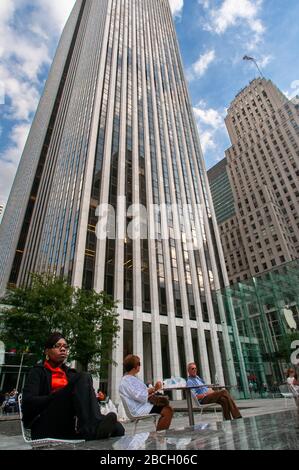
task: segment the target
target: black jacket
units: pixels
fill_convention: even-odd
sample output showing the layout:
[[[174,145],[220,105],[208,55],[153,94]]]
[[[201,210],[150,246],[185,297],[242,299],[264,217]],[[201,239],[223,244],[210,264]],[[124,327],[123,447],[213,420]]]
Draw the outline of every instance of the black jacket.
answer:
[[[44,367],[43,364],[39,364],[31,369],[27,377],[23,391],[22,400],[22,405],[23,419],[25,427],[30,427],[31,424],[35,419],[48,405],[55,395],[51,393],[52,372]],[[76,370],[63,365],[62,368],[66,373],[69,383],[78,374]]]

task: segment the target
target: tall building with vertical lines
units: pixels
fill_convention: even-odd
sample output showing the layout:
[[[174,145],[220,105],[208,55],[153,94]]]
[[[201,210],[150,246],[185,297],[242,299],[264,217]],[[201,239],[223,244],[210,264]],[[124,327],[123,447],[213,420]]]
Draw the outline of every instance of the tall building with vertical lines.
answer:
[[[194,360],[199,363],[201,374],[209,383],[213,382],[216,373],[221,383],[236,384],[231,332],[227,325],[221,297],[217,297],[216,291],[228,283],[224,260],[199,140],[168,0],[77,0],[63,33],[24,151],[5,212],[0,234],[0,282],[2,291],[9,285],[27,285],[30,272],[49,273],[66,276],[72,285],[98,291],[105,290],[117,299],[121,331],[114,355],[118,366],[110,368],[110,395],[115,398],[122,373],[123,356],[129,353],[139,354],[143,361],[143,380],[150,381],[163,377],[186,376],[186,363]],[[134,220],[134,212],[128,208],[141,203],[151,216],[148,237],[142,240],[129,238],[120,228],[129,225]],[[109,204],[116,213],[116,237],[111,239],[98,237],[99,205]],[[199,242],[197,249],[191,250],[186,241],[186,228],[179,218],[187,204],[190,215],[190,231]],[[152,206],[175,205],[176,209],[162,217],[160,212],[152,210]],[[199,220],[194,215],[198,204],[202,206]]]

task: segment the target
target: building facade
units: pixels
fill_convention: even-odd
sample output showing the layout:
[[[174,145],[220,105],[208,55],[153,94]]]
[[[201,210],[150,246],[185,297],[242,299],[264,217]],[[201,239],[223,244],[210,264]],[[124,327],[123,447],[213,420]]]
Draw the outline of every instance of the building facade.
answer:
[[[0,204],[0,217],[2,217],[4,210],[4,204]]]
[[[141,375],[148,382],[165,376],[186,376],[186,362],[197,360],[201,374],[210,384],[216,373],[221,383],[237,384],[231,349],[232,336],[226,323],[222,299],[214,294],[228,281],[197,130],[189,97],[170,8],[167,0],[77,0],[63,33],[50,74],[29,135],[8,203],[0,233],[0,280],[2,291],[9,285],[27,285],[31,272],[65,275],[72,285],[98,291],[105,290],[117,300],[120,324],[120,334],[114,358],[118,365],[110,370],[110,396],[116,397],[122,370],[123,357],[128,353],[138,354],[144,362]],[[148,223],[145,237],[129,236],[126,227],[135,227],[136,217],[140,225]],[[197,242],[191,247],[187,242],[190,235]],[[108,204],[110,219],[106,227]],[[173,205],[172,211],[162,209]]]
[[[235,215],[234,198],[233,193],[228,174],[227,169],[227,160],[228,159],[224,158],[217,164],[208,171],[208,177],[217,221],[218,225],[219,225],[226,220]]]
[[[219,226],[226,263],[230,281],[232,283],[253,277],[280,265],[297,259],[299,254],[299,239],[298,235],[299,219],[299,109],[297,100],[289,101],[271,81],[259,77],[240,92],[229,108],[226,123],[232,145],[226,152],[227,165],[225,169],[229,177],[234,199],[235,215],[224,221],[220,221]],[[221,199],[219,192],[217,201]]]

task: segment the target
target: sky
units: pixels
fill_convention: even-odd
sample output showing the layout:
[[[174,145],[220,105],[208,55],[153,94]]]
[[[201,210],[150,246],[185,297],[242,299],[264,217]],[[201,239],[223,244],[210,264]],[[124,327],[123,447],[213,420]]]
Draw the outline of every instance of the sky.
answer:
[[[170,0],[193,107],[198,126],[207,168],[211,167],[221,160],[230,143],[224,122],[227,109],[237,93],[258,75],[253,63],[241,60],[245,54],[257,60],[265,76],[270,79],[290,98],[299,93],[299,0]],[[28,134],[63,27],[74,4],[75,0],[0,0],[0,203],[6,203]]]

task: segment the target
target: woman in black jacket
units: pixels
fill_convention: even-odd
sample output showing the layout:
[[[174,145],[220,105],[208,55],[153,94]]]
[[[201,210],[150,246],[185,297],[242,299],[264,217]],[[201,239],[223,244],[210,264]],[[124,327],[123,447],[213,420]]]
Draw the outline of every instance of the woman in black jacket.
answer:
[[[79,373],[74,369],[68,368],[65,364],[68,354],[68,346],[61,333],[53,333],[48,339],[45,346],[46,359],[44,363],[36,366],[29,372],[23,392],[22,406],[24,426],[31,428],[32,439],[50,438],[65,439],[80,439],[91,440],[124,435],[124,428],[117,420],[116,413],[110,413],[105,416],[101,415],[97,401],[90,374],[84,373]]]

